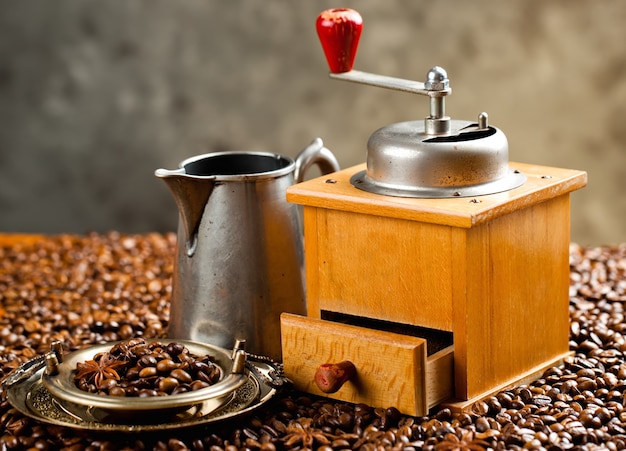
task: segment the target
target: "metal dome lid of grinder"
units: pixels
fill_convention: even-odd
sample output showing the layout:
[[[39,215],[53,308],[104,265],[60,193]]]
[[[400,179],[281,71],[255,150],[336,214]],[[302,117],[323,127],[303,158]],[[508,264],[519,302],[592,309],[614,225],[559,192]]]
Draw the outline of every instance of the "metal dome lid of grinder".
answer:
[[[362,29],[363,21],[358,12],[347,8],[324,10],[317,18],[316,27],[330,70],[329,76],[334,79],[390,89],[429,97],[429,114],[422,120],[395,123],[378,129],[370,136],[367,146],[366,170],[358,172],[351,177],[350,182],[355,187],[368,192],[390,196],[424,198],[442,198],[480,196],[511,190],[525,184],[526,176],[508,166],[508,143],[504,132],[488,124],[488,113],[481,112],[475,121],[455,120],[446,115],[445,97],[451,94],[450,82],[446,70],[436,65],[427,72],[425,82],[409,80],[364,72],[352,69]]]

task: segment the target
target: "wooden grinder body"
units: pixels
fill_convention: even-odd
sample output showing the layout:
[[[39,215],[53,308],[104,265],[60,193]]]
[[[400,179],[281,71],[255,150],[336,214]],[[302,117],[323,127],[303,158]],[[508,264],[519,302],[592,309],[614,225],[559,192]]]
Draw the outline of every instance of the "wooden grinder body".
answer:
[[[586,172],[516,163],[510,165],[528,176],[525,185],[509,191],[470,198],[421,199],[384,196],[363,191],[350,185],[350,176],[364,168],[364,164],[289,187],[286,199],[304,206],[307,318],[284,314],[281,322],[283,357],[286,373],[298,389],[322,395],[313,382],[313,374],[320,364],[348,359],[356,365],[357,377],[329,396],[351,402],[363,402],[384,407],[394,405],[407,414],[423,415],[432,407],[444,401],[459,410],[500,389],[529,380],[568,356],[568,309],[570,218],[569,193],[586,185]],[[433,336],[446,337],[442,346],[428,346]]]

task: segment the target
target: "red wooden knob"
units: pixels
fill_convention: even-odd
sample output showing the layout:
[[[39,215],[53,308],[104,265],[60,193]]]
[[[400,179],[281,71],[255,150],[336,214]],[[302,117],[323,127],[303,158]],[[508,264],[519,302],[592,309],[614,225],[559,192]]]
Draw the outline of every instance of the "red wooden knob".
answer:
[[[327,363],[319,366],[314,376],[314,382],[323,393],[336,393],[343,385],[343,384],[354,377],[356,373],[356,366],[351,362],[346,360],[335,364]]]
[[[323,11],[317,18],[316,25],[317,32],[329,66],[331,73],[338,73],[347,72],[352,69],[357,50],[362,28],[362,19],[360,15],[357,11],[347,8],[336,8]]]

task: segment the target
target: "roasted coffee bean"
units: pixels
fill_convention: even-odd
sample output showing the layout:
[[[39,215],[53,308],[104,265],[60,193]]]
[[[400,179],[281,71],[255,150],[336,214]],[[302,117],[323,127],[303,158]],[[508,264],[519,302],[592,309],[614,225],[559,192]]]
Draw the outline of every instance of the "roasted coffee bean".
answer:
[[[191,391],[191,389],[189,385],[179,385],[173,389],[171,393],[172,394],[176,394],[185,393]]]
[[[178,352],[177,358],[184,356],[185,363],[176,363],[159,341],[149,342],[136,338],[115,345],[108,351],[95,355],[91,361],[77,364],[76,386],[84,390],[105,395],[115,386],[126,390],[125,396],[147,396],[152,392],[160,396],[205,388],[219,381],[222,371],[212,362],[213,358],[209,356],[200,357],[192,355],[184,346],[171,346],[170,350]],[[187,384],[187,390],[174,390],[181,384]],[[114,396],[122,396],[117,388]]]
[[[178,366],[179,365],[169,358],[165,358],[167,359],[160,360],[156,365],[158,372],[163,373],[170,373],[170,372],[178,367]]]
[[[118,386],[115,386],[108,389],[108,394],[111,396],[123,397],[127,395],[127,391],[123,388]]]
[[[158,396],[158,391],[153,389],[142,389],[138,391],[137,396],[140,397],[149,397]]]
[[[193,380],[192,376],[186,371],[179,368],[173,370],[170,374],[170,376],[178,380],[182,383],[191,383]]]
[[[135,380],[139,378],[139,374],[142,368],[138,367],[139,366],[135,366],[130,368],[126,371],[125,377],[130,380]]]
[[[195,380],[189,384],[192,391],[201,390],[199,389],[205,388],[210,386],[210,384],[204,381],[199,380]]]
[[[219,371],[213,371],[215,372],[210,371],[209,373],[202,372],[198,372],[196,373],[196,377],[199,381],[200,380],[209,384],[213,384],[219,381],[220,374]]]
[[[138,376],[141,378],[147,378],[155,376],[158,374],[157,368],[155,367],[143,367],[139,372]]]
[[[152,367],[156,367],[157,363],[158,363],[156,358],[154,355],[148,354],[150,355],[144,355],[138,359],[137,364],[138,366],[143,368]]]
[[[171,377],[164,377],[166,378],[161,379],[158,385],[158,390],[162,392],[168,393],[172,393],[174,389],[176,389],[180,384],[180,383],[177,378]]]
[[[184,350],[184,346],[180,343],[173,342],[168,344],[166,348],[168,353],[172,356],[176,356],[180,354]]]
[[[189,449],[184,442],[178,439],[173,438],[168,440],[167,446],[167,450],[170,451],[185,451]]]

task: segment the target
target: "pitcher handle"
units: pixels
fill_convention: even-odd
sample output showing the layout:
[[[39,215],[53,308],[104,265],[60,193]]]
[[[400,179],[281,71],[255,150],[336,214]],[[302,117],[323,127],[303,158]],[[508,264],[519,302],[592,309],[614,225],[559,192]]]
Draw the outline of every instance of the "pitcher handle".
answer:
[[[317,165],[320,169],[323,175],[340,170],[339,164],[333,153],[324,146],[322,139],[318,137],[313,140],[313,142],[303,149],[296,158],[295,165],[294,178],[296,183],[302,182],[307,170],[313,165]]]

